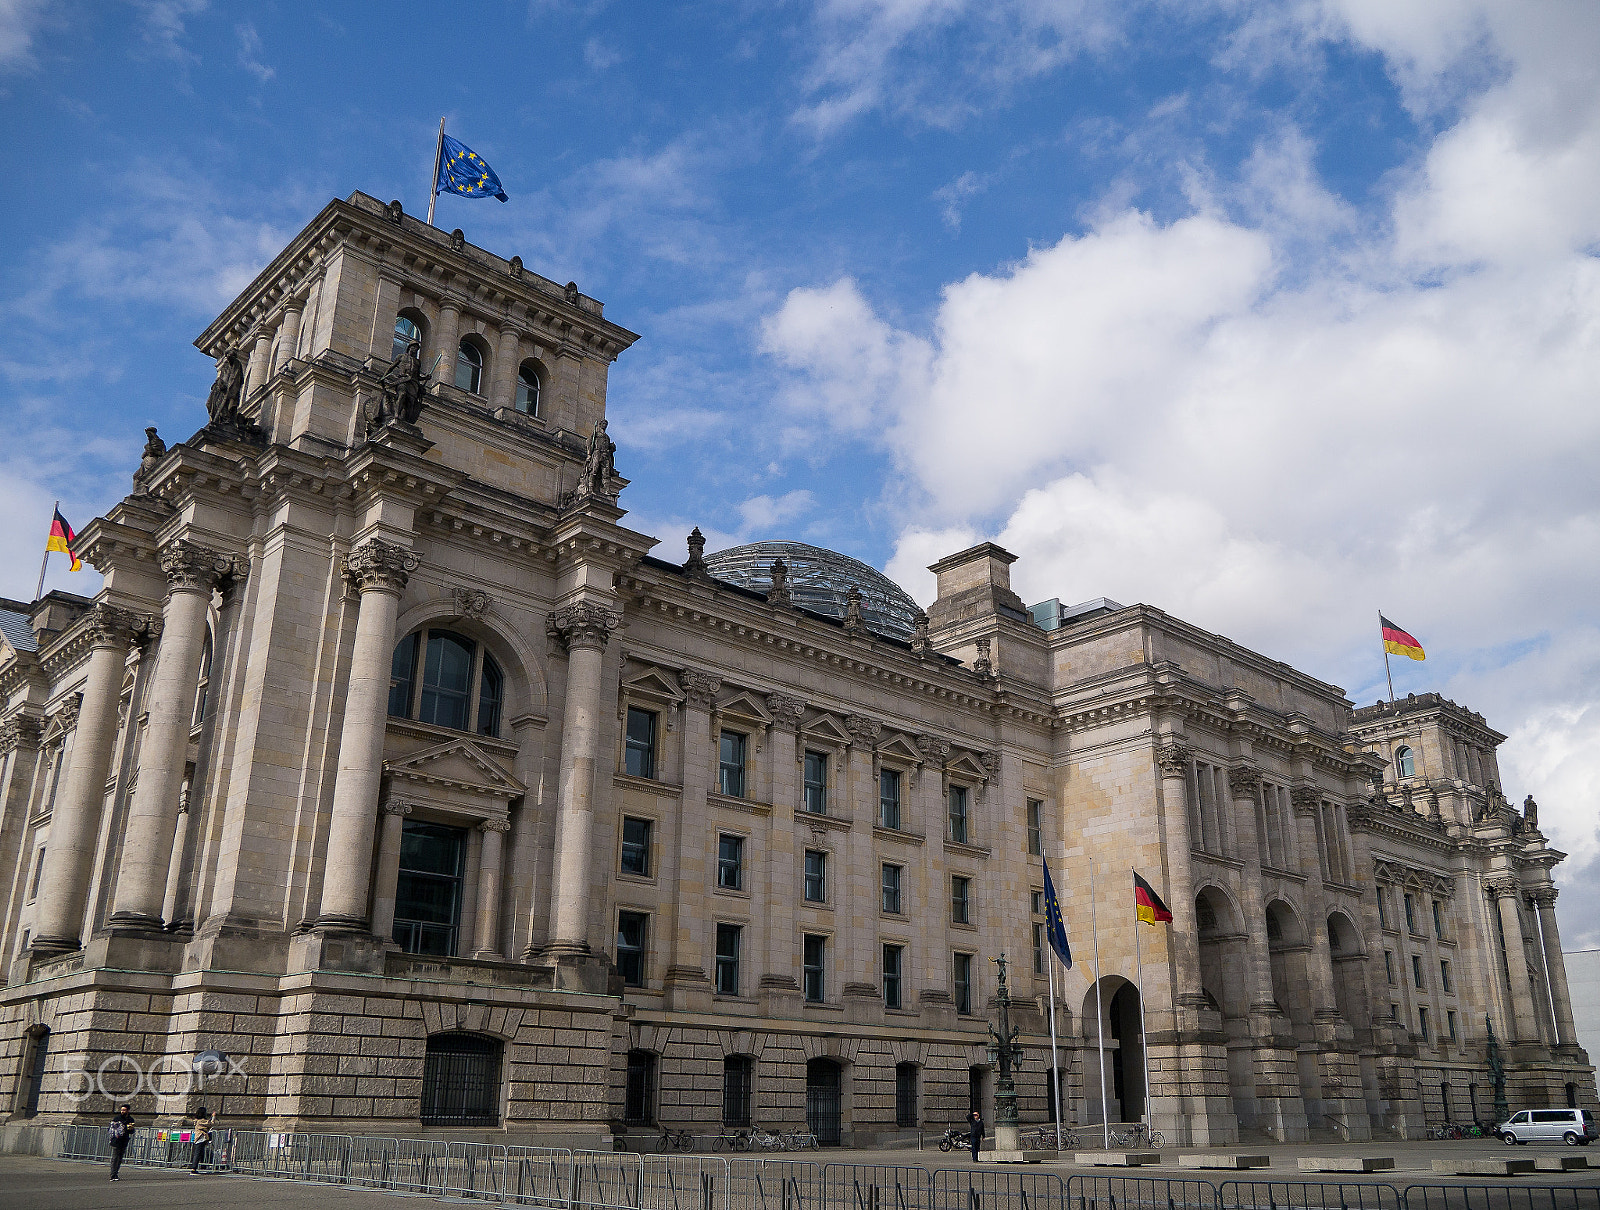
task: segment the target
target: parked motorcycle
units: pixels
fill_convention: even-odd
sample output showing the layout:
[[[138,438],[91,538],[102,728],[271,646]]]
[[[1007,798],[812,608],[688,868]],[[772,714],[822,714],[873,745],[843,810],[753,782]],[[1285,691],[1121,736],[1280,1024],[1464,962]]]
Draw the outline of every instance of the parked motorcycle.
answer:
[[[954,1149],[967,1149],[970,1144],[970,1133],[967,1129],[952,1127],[946,1130],[938,1145],[941,1152],[947,1153]]]

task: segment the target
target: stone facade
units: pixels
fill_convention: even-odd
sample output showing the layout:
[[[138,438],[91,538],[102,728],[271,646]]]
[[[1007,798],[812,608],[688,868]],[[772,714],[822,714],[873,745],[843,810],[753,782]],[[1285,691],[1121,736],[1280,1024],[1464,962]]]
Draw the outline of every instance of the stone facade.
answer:
[[[654,539],[626,528],[604,418],[608,364],[635,340],[590,299],[358,194],[330,204],[198,339],[204,353],[243,362],[242,391],[191,438],[145,460],[134,493],[83,530],[82,552],[106,577],[99,597],[0,603],[0,861],[7,982],[0,994],[0,1110],[15,1120],[97,1118],[114,1096],[160,1116],[218,1094],[230,1119],[269,1127],[596,1144],[661,1123],[713,1133],[729,1112],[864,1142],[960,1120],[974,1095],[993,1113],[987,1030],[1002,952],[1029,1052],[1018,1086],[1025,1121],[1050,1111],[1041,859],[1049,857],[1078,962],[1055,981],[1068,1119],[1137,1118],[1147,1106],[1154,1123],[1182,1143],[1402,1132],[1486,1102],[1485,1019],[1495,1022],[1518,1103],[1594,1102],[1593,1072],[1573,1036],[1549,876],[1561,855],[1498,795],[1493,730],[1433,696],[1356,712],[1338,689],[1148,607],[1099,602],[1041,626],[1009,587],[1011,554],[986,543],[936,563],[938,597],[904,640],[864,624],[858,596],[830,617],[798,605],[776,569],[767,592],[715,580],[693,542],[685,564],[651,556]],[[1160,890],[1175,922],[1134,932],[1131,870]],[[210,1092],[192,1087],[191,1057],[214,1048],[234,1061]],[[413,338],[429,380],[416,415],[400,354]]]

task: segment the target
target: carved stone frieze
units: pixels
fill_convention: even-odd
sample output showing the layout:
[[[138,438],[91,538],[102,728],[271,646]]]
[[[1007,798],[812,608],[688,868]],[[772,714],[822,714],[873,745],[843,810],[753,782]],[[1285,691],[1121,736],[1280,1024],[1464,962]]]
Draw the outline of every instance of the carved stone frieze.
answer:
[[[384,803],[382,809],[384,813],[402,817],[409,816],[413,810],[413,804],[399,800],[389,800]]]
[[[372,590],[399,592],[405,588],[411,572],[419,566],[419,559],[411,550],[379,539],[370,539],[348,552],[345,561],[345,575],[348,581],[361,592]]]
[[[208,593],[214,589],[222,578],[233,570],[233,562],[231,558],[215,550],[190,540],[179,538],[170,543],[161,551],[160,560],[170,591],[198,591]]]
[[[603,649],[622,620],[620,612],[592,602],[582,601],[555,609],[547,619],[547,635],[568,650],[586,647]]]
[[[807,702],[795,696],[781,693],[774,693],[767,696],[766,704],[773,717],[774,724],[790,730],[796,730],[807,707]]]
[[[685,704],[708,710],[714,705],[716,696],[720,691],[723,682],[720,677],[695,669],[684,669],[678,672],[679,685],[684,694]]]
[[[950,742],[934,735],[924,733],[915,736],[915,742],[924,762],[941,768],[948,760],[951,749]]]
[[[1174,740],[1170,740],[1161,744],[1156,751],[1156,759],[1163,777],[1183,776],[1187,773],[1191,752],[1189,746]]]
[[[482,621],[487,615],[491,606],[491,598],[485,590],[457,587],[452,590],[454,616],[475,621]]]
[[[881,724],[865,716],[857,714],[850,714],[845,717],[845,726],[855,744],[869,749],[875,746],[881,733]]]
[[[1231,766],[1228,770],[1228,782],[1230,790],[1235,797],[1253,797],[1259,788],[1262,780],[1261,770],[1253,764],[1243,763]]]
[[[973,671],[980,676],[990,676],[993,672],[992,657],[992,640],[988,638],[981,638],[976,641],[977,655],[973,664]]]

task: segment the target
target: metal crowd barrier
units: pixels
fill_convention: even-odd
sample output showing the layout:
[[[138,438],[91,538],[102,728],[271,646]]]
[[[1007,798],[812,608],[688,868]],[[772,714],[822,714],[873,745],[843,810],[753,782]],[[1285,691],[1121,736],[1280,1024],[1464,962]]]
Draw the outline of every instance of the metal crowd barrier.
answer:
[[[221,1131],[206,1167],[256,1177],[329,1183],[409,1194],[561,1210],[1600,1210],[1600,1185],[1409,1185],[1403,1190],[1389,1183],[1174,1179],[1130,1175],[1062,1174],[1041,1171],[834,1163],[770,1158],[619,1153],[331,1134]],[[124,1164],[175,1167],[190,1164],[191,1145],[146,1128],[136,1132],[124,1155]],[[105,1126],[76,1124],[57,1131],[57,1158],[95,1162],[108,1162],[111,1151]]]

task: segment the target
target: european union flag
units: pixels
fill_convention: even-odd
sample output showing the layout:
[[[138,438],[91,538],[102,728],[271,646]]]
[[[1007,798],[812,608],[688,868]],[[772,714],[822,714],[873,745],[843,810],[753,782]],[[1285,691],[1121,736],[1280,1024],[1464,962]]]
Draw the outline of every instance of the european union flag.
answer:
[[[493,196],[504,203],[508,200],[498,177],[480,156],[451,136],[442,134],[435,193],[448,192],[469,197]]]
[[[1064,920],[1046,860],[1044,866],[1044,893],[1046,914],[1045,935],[1051,947],[1069,970],[1072,966],[1072,958],[1064,926]]]

